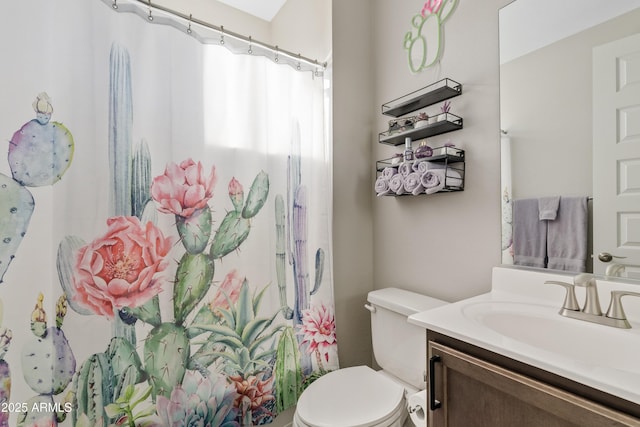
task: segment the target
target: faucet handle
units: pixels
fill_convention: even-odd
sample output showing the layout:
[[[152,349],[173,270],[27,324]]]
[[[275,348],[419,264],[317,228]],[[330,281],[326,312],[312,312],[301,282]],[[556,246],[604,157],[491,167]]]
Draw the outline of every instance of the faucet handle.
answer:
[[[623,320],[628,323],[626,320],[626,316],[622,305],[621,298],[628,295],[640,297],[640,293],[636,292],[628,291],[611,291],[611,301],[608,309],[606,315],[607,317],[615,319]]]
[[[574,284],[558,281],[545,281],[544,284],[552,284],[561,286],[565,287],[566,291],[565,299],[563,305],[562,310],[566,310],[579,311],[580,309],[575,293],[575,286]]]

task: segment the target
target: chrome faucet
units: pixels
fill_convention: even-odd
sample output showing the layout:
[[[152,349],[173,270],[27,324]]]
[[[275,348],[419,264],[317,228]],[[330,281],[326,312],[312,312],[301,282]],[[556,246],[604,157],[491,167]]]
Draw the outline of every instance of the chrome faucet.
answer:
[[[640,297],[640,293],[625,291],[612,291],[610,304],[605,316],[603,314],[598,297],[597,282],[594,276],[590,274],[585,273],[574,276],[573,284],[559,281],[545,281],[545,284],[553,284],[563,286],[566,290],[566,294],[564,302],[559,314],[563,316],[619,328],[632,328],[627,319],[622,306],[621,297],[629,295]],[[586,290],[584,306],[580,309],[575,293],[575,286],[585,287]]]

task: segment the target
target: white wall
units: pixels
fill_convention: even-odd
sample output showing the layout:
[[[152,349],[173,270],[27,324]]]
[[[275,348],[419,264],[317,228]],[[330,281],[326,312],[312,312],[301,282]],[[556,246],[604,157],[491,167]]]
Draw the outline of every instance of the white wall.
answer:
[[[340,362],[342,367],[371,363],[370,313],[363,308],[368,292],[373,289],[374,240],[372,202],[372,173],[373,169],[372,156],[374,93],[375,85],[372,59],[374,54],[371,0],[335,0],[333,4],[332,18],[333,34],[333,194],[334,205],[333,216],[334,285],[336,300],[336,324]]]
[[[418,74],[411,74],[402,42],[404,34],[411,29],[411,17],[420,13],[423,2],[419,0],[400,2],[376,0],[374,14],[374,35],[376,80],[375,103],[379,109],[380,104],[446,77],[461,82],[464,94],[451,100],[451,112],[464,118],[464,126],[462,130],[429,139],[431,146],[440,146],[449,140],[466,151],[466,167],[465,188],[464,192],[444,193],[427,196],[393,198],[389,197],[375,198],[373,202],[374,222],[374,288],[396,285],[450,301],[458,300],[490,290],[491,266],[500,264],[499,164],[499,79],[498,46],[498,8],[509,1],[497,0],[478,2],[460,1],[456,9],[443,26],[444,50],[441,63]],[[389,158],[397,149],[373,142],[374,158]],[[376,117],[377,132],[384,130],[388,119],[377,112]],[[427,110],[439,113],[439,104]]]
[[[423,1],[355,0],[333,1],[334,116],[334,273],[337,301],[337,323],[341,364],[345,366],[370,362],[370,338],[368,313],[361,308],[369,290],[390,286],[397,286],[452,301],[489,291],[492,266],[500,264],[499,153],[499,88],[498,9],[510,0],[495,0],[480,2],[460,1],[457,9],[444,26],[445,49],[440,65],[418,74],[410,74],[402,44],[404,35],[410,28],[410,19],[422,9]],[[463,83],[463,95],[452,100],[452,112],[464,117],[464,129],[434,138],[434,146],[450,139],[467,151],[465,192],[414,197],[374,197],[375,160],[389,157],[397,150],[377,143],[377,134],[386,129],[388,117],[380,114],[380,104],[444,78],[448,77]]]

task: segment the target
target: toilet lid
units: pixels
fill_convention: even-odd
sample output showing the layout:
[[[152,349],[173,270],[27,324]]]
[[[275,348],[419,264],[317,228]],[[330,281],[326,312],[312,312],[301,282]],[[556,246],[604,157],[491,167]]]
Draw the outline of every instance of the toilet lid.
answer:
[[[360,427],[374,426],[397,412],[403,405],[404,388],[387,377],[383,376],[367,366],[360,366],[341,369],[325,375],[314,382],[305,390],[298,402],[296,411],[301,420],[307,425],[316,426],[328,426],[337,427],[341,426]]]

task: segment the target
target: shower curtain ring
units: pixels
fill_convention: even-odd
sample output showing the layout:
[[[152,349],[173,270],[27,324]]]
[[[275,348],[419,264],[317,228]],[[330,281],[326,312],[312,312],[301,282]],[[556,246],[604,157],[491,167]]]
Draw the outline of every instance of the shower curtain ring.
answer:
[[[192,19],[192,14],[190,14],[189,17],[189,19],[187,31],[188,34],[192,34],[192,28],[191,30],[192,21],[191,23]]]
[[[220,29],[220,45],[224,45],[225,44],[224,35],[224,26],[221,26]]]
[[[149,11],[147,19],[150,21],[154,21],[153,20],[151,5],[151,0],[148,0]]]
[[[315,66],[316,66],[314,74],[317,78],[320,75],[318,67],[318,61],[316,60],[314,60]]]
[[[252,46],[252,36],[249,36],[249,45],[248,54],[252,55],[251,54],[253,53]]]
[[[275,55],[274,62],[278,63],[279,61],[279,48],[276,44],[275,49]]]
[[[117,0],[113,0],[112,7],[114,9],[118,9]]]
[[[298,57],[298,62],[296,68],[298,71],[301,70],[301,63],[300,61],[301,55],[299,52]]]

